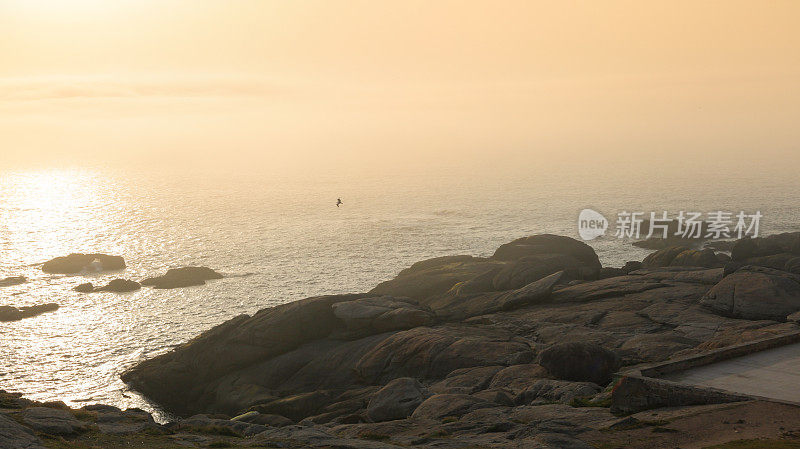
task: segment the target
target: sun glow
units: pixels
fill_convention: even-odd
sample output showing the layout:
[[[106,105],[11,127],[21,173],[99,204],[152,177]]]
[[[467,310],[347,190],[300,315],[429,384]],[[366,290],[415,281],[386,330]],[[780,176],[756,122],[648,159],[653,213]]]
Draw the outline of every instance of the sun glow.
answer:
[[[119,14],[136,4],[135,0],[116,0],[112,1],[102,0],[4,0],[0,6],[0,11],[13,15],[34,16],[61,21],[93,20]],[[146,3],[143,1],[138,3]]]

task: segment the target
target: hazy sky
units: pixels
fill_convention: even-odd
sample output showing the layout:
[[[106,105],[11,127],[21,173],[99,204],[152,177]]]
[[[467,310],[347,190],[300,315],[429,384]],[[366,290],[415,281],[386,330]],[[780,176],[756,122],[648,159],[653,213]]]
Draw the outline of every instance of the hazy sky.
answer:
[[[495,1],[393,0],[379,1],[231,0],[0,0],[0,163],[5,166],[56,164],[169,164],[188,161],[201,165],[282,166],[358,166],[366,169],[422,165],[540,164],[549,161],[625,160],[754,161],[800,160],[800,1]]]

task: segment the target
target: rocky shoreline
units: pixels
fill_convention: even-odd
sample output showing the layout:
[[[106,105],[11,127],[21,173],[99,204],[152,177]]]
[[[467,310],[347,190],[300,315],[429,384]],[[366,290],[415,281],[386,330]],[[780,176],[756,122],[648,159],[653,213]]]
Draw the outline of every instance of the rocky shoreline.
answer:
[[[568,237],[539,234],[502,245],[491,257],[453,256],[420,261],[366,293],[312,297],[233,318],[163,355],[144,361],[122,375],[125,383],[183,419],[165,426],[154,424],[116,434],[120,440],[144,433],[164,444],[140,447],[235,447],[535,447],[554,448],[675,447],[676,442],[719,444],[749,436],[795,441],[787,429],[800,431],[800,413],[790,406],[761,402],[685,408],[618,417],[610,409],[615,371],[800,329],[800,232],[755,239],[744,239],[731,244],[730,254],[686,246],[669,246],[619,268],[602,267],[592,247]],[[99,410],[83,408],[91,415],[87,427],[59,437],[63,447],[103,435]],[[700,415],[714,421],[727,413],[731,423],[751,414],[765,421],[708,434],[696,421]],[[26,424],[24,411],[43,406],[21,406],[11,413],[0,407],[0,417],[10,413],[41,442],[43,432]],[[782,418],[784,426],[767,424],[767,417]],[[668,415],[654,424],[646,414]]]

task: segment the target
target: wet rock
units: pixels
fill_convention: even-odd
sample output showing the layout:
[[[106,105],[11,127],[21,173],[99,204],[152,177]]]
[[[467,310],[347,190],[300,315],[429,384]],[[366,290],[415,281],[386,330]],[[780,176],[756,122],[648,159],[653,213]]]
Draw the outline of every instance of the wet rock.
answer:
[[[108,285],[93,290],[99,292],[129,292],[138,290],[142,287],[138,282],[122,279],[115,279],[110,281]]]
[[[103,254],[90,254],[74,253],[67,256],[57,257],[46,262],[42,266],[42,270],[47,273],[56,274],[74,274],[84,272],[94,272],[120,270],[126,267],[123,257]]]
[[[9,306],[0,306],[0,322],[7,321],[16,321],[56,310],[59,308],[58,304],[52,303],[32,306],[15,307]]]
[[[764,319],[784,321],[788,315],[800,310],[800,277],[787,272],[762,267],[746,266],[727,276],[704,295],[700,301],[702,305],[723,316],[756,320]]]
[[[15,421],[0,413],[0,447],[4,449],[45,449],[42,441],[36,436],[32,430],[19,424]]]
[[[170,269],[162,276],[148,278],[142,281],[140,285],[151,286],[157,289],[168,289],[204,285],[207,280],[222,279],[222,275],[211,269],[206,267],[185,267],[181,268]]]
[[[0,279],[0,287],[4,287],[17,285],[25,283],[28,280],[23,276],[10,276],[12,277],[7,277],[3,279]]]
[[[558,379],[586,382],[590,382],[600,385],[604,385],[611,381],[611,375],[620,368],[620,359],[615,353],[595,344],[574,342],[554,345],[540,353],[538,363],[542,366],[552,375]]]
[[[68,410],[45,407],[32,407],[23,411],[21,416],[24,423],[32,429],[38,432],[53,435],[68,435],[73,434],[87,430],[88,426],[86,423],[75,418]]]
[[[90,283],[83,283],[73,288],[74,291],[82,293],[90,293],[94,291],[94,287],[93,284],[89,282]]]
[[[416,379],[410,378],[398,378],[390,382],[374,394],[370,400],[366,410],[366,415],[371,421],[377,422],[408,418],[415,409],[421,404],[427,395],[422,386]]]

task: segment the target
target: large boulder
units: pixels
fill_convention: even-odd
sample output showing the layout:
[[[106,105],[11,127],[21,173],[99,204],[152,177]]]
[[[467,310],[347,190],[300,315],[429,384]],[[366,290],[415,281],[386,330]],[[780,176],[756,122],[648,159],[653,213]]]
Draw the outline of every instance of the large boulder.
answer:
[[[205,267],[182,267],[168,270],[165,275],[148,278],[142,281],[140,285],[151,286],[157,289],[165,289],[178,288],[192,286],[204,285],[207,280],[220,279],[224,276],[209,268]]]
[[[59,308],[58,304],[51,303],[41,305],[18,307],[20,308],[9,306],[0,306],[0,322],[5,321],[17,321],[22,319],[32,317],[44,313],[57,310]]]
[[[596,344],[575,342],[554,345],[539,354],[538,364],[543,367],[553,376],[558,379],[582,382],[590,382],[600,385],[604,385],[611,381],[611,375],[620,368],[620,359],[615,353]]]
[[[118,270],[124,269],[126,266],[123,257],[96,253],[92,254],[73,253],[67,256],[57,257],[46,262],[42,266],[42,270],[47,273],[56,274],[74,274],[84,272],[92,272]]]
[[[762,319],[784,321],[788,315],[800,310],[800,276],[794,275],[790,273],[765,267],[745,266],[724,278],[703,296],[700,301],[702,305],[723,316],[756,320]]]
[[[415,379],[406,377],[392,380],[372,396],[366,410],[366,415],[371,421],[377,422],[408,418],[413,412],[423,401],[427,395],[421,384]]]
[[[517,260],[523,257],[547,254],[564,254],[572,256],[584,263],[588,265],[595,265],[599,267],[599,259],[591,246],[569,237],[561,236],[550,234],[541,234],[537,235],[520,238],[508,243],[501,245],[491,257],[498,260]]]
[[[547,234],[542,234],[518,239],[503,245],[489,259],[470,256],[454,256],[440,257],[416,263],[404,270],[394,279],[381,283],[369,293],[376,295],[408,296],[426,305],[445,294],[453,296],[518,289],[554,273],[564,270],[566,279],[596,279],[602,267],[595,252],[589,245],[571,238]]]

